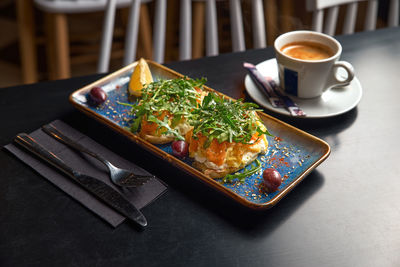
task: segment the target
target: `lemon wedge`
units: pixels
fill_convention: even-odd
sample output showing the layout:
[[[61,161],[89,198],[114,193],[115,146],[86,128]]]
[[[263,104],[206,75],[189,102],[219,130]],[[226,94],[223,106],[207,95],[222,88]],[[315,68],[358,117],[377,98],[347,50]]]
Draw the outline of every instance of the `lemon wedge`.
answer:
[[[131,76],[128,89],[130,95],[137,96],[137,97],[141,96],[142,90],[142,89],[145,85],[150,83],[153,82],[153,79],[148,65],[146,61],[142,58],[140,58]]]

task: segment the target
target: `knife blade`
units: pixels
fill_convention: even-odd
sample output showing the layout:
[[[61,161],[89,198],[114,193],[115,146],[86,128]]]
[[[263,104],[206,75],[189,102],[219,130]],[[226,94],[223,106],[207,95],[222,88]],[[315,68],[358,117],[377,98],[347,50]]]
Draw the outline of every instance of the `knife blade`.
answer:
[[[20,133],[15,137],[14,141],[26,149],[63,172],[87,190],[99,199],[132,221],[143,227],[147,226],[147,221],[143,214],[121,194],[117,191],[102,181],[74,170],[70,167],[53,153],[45,148],[29,135],[25,133]]]

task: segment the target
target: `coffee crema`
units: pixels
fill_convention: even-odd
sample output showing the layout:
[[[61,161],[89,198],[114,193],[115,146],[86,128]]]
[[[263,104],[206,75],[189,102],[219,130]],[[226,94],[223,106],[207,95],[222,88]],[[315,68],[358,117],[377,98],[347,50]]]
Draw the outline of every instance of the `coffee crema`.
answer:
[[[315,42],[309,42],[305,41],[303,42],[293,42],[285,45],[279,50],[284,54],[290,57],[303,60],[319,60],[326,59],[332,57],[334,53],[331,48],[323,44]]]

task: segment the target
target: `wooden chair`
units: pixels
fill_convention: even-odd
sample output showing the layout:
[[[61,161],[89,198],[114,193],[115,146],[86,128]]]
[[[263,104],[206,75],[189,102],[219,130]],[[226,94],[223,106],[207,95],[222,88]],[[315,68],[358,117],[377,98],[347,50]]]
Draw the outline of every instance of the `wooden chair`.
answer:
[[[102,11],[106,9],[107,0],[98,0],[94,1],[82,0],[17,0],[17,15],[19,28],[21,61],[24,83],[32,83],[38,81],[37,65],[36,44],[34,12],[34,6],[44,12],[46,20],[46,44],[47,63],[49,71],[49,79],[59,79],[71,77],[70,62],[68,20],[67,16],[70,14],[84,13]],[[146,33],[149,26],[148,15],[141,15],[149,10],[145,9],[139,15],[140,25],[147,28],[141,32]],[[117,8],[127,7],[131,4],[132,0],[116,0],[115,4]],[[152,39],[144,36],[140,39],[144,43],[143,47],[149,47]],[[146,3],[152,0],[142,0],[141,2]],[[144,5],[140,6],[143,10]],[[134,12],[139,14],[138,10]]]
[[[335,34],[338,15],[340,5],[347,5],[347,10],[344,21],[342,32],[344,34],[350,34],[354,33],[355,28],[358,5],[362,0],[307,0],[306,4],[307,10],[313,12],[313,16],[312,29],[319,32],[323,32],[330,35],[334,35]],[[367,0],[367,8],[366,17],[364,25],[364,30],[372,30],[376,29],[376,25],[378,8],[378,0]],[[388,26],[390,27],[399,25],[399,0],[390,0],[388,19]],[[328,12],[325,21],[325,25],[323,26],[325,9]]]

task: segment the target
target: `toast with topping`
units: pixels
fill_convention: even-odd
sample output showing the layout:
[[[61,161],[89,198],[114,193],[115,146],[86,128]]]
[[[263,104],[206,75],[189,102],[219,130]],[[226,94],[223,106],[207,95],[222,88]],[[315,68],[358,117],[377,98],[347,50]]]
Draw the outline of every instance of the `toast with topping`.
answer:
[[[266,153],[268,146],[266,135],[270,135],[260,119],[257,115],[256,110],[257,105],[240,101],[233,101],[219,96],[214,93],[210,93],[204,99],[201,105],[192,112],[191,122],[194,129],[187,133],[186,139],[189,144],[189,155],[194,161],[193,166],[212,178],[220,178],[237,171],[254,161],[260,153]]]
[[[184,78],[178,79],[156,81],[146,85],[142,90],[142,95],[138,105],[131,106],[136,117],[131,127],[131,132],[138,132],[139,136],[154,144],[164,144],[176,140],[184,140],[185,134],[193,128],[188,121],[192,111],[200,105],[201,101],[205,93],[201,88],[206,80],[195,80]]]

